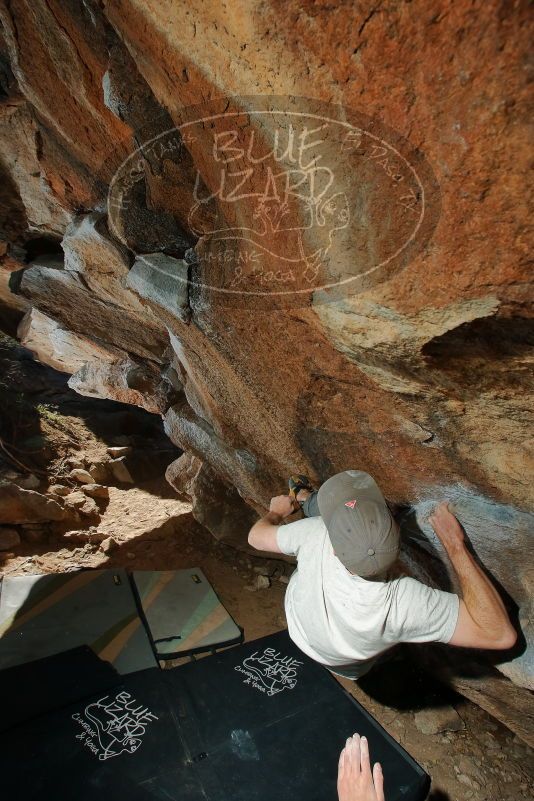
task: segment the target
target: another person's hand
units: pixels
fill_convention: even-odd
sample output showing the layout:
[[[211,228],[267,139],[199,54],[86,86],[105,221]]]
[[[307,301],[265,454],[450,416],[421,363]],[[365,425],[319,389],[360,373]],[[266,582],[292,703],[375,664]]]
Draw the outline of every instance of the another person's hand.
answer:
[[[456,518],[450,511],[446,502],[442,502],[436,508],[433,513],[428,519],[438,537],[446,549],[462,547],[464,541],[464,534],[461,526]]]
[[[347,739],[345,747],[340,754],[337,785],[339,801],[385,801],[383,789],[383,775],[380,763],[376,763],[371,771],[367,738],[355,734]]]
[[[283,518],[287,517],[295,511],[294,500],[288,495],[282,495],[271,498],[269,511],[279,515]]]

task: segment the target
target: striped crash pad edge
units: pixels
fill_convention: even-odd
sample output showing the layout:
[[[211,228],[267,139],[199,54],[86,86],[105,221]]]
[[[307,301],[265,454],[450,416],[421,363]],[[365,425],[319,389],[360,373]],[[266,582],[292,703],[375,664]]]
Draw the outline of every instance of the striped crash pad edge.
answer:
[[[166,660],[183,657],[242,643],[243,633],[220,601],[203,572],[198,567],[174,571],[133,571],[132,578],[140,609],[151,638],[157,659]]]

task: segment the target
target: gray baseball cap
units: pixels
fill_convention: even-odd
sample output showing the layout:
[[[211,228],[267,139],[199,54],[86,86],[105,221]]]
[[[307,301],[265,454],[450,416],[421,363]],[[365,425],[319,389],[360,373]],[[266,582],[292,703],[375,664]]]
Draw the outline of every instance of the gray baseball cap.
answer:
[[[373,478],[366,472],[353,470],[349,470],[333,476],[322,485],[317,495],[319,510],[327,529],[336,556],[350,572],[363,577],[370,577],[385,572],[397,559],[400,544],[399,527],[392,517],[382,493]]]

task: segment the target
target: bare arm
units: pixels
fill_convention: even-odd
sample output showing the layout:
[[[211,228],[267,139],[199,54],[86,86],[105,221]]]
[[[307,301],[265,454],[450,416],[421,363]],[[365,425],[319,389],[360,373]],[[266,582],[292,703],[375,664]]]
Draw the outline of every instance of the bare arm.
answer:
[[[449,644],[458,646],[488,649],[507,649],[513,646],[517,637],[501,598],[492,583],[478,565],[466,546],[462,529],[456,518],[449,510],[446,503],[441,503],[429,520],[446,551],[459,580],[463,596],[461,600],[457,625]]]
[[[282,553],[277,543],[277,531],[279,526],[283,520],[295,511],[293,502],[289,496],[278,496],[271,499],[269,513],[260,519],[251,529],[248,536],[248,541],[251,546],[260,551],[267,551],[273,553]]]

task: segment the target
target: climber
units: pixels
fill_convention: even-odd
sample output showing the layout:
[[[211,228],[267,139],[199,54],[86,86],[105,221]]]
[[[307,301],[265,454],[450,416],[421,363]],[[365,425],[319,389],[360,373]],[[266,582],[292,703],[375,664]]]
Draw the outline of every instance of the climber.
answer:
[[[432,588],[410,577],[391,579],[387,576],[399,553],[399,529],[376,482],[366,472],[349,470],[330,477],[316,493],[303,476],[290,480],[290,494],[272,498],[269,512],[251,528],[247,541],[258,550],[295,556],[298,564],[286,591],[285,608],[289,633],[296,645],[306,654],[339,675],[354,679],[361,677],[397,643],[443,642],[455,646],[489,649],[508,649],[516,642],[516,635],[499,594],[467,548],[462,528],[445,503],[438,504],[429,521],[444,547],[459,580],[462,596]],[[298,506],[302,508],[306,518],[282,525]]]

